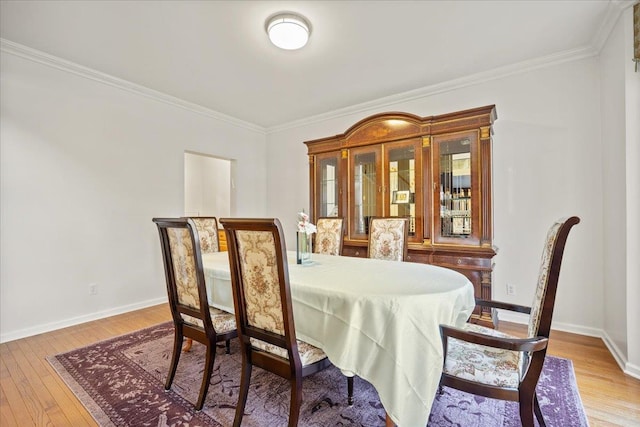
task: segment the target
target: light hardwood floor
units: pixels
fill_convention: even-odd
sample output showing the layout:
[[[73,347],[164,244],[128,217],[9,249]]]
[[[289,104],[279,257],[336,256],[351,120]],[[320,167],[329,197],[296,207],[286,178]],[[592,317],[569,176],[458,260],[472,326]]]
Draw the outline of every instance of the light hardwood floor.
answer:
[[[46,357],[170,320],[168,305],[160,305],[27,338],[6,343],[0,345],[0,426],[96,426],[95,422],[46,361]],[[596,338],[555,331],[551,334],[550,354],[573,360],[579,389],[591,426],[640,426],[640,380],[624,375],[601,340]],[[499,328],[508,333],[519,335],[524,334],[524,326],[504,323]]]

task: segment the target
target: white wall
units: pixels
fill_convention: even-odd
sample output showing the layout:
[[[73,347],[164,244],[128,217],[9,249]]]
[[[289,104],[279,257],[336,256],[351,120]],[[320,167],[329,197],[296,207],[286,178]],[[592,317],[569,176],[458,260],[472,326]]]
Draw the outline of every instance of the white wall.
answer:
[[[628,235],[620,229],[626,224],[626,165],[625,96],[625,66],[630,65],[624,47],[624,29],[621,20],[614,28],[600,53],[602,137],[603,145],[602,155],[603,167],[603,241],[604,245],[603,260],[604,281],[603,286],[604,321],[603,328],[611,344],[619,354],[627,355],[626,259]]]
[[[274,131],[267,136],[269,173],[267,211],[284,219],[288,242],[293,242],[295,213],[302,207],[309,207],[308,161],[303,141],[342,133],[350,126],[362,118],[381,111],[403,111],[425,116],[444,113],[492,104],[496,104],[498,117],[494,127],[494,243],[499,248],[493,280],[494,298],[530,305],[533,296],[544,239],[551,223],[560,216],[579,215],[582,222],[574,228],[567,244],[553,326],[599,336],[603,322],[603,272],[602,268],[603,220],[599,77],[597,59],[592,57],[481,82],[419,98],[309,124]],[[517,284],[517,296],[506,296],[506,283]]]
[[[1,157],[0,340],[5,341],[167,300],[157,230],[151,220],[154,216],[182,216],[184,207],[184,151],[190,151],[236,160],[237,215],[264,216],[266,203],[266,150],[264,133],[219,120],[4,52],[1,57]],[[89,283],[98,284],[98,295],[89,296]]]
[[[626,160],[626,217],[627,251],[626,256],[627,278],[627,298],[626,302],[628,350],[625,371],[640,379],[640,262],[640,204],[640,156],[640,71],[636,72],[628,60],[633,54],[633,8],[629,7],[625,11],[618,25],[624,25],[624,50],[623,61],[625,72]]]

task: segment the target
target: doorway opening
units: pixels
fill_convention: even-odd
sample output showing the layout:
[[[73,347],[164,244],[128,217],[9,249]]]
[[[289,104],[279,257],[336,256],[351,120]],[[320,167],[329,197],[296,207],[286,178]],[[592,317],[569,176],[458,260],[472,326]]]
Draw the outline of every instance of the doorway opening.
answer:
[[[217,218],[230,217],[235,210],[234,183],[233,175],[235,171],[235,161],[198,153],[184,152],[184,216],[213,216]]]

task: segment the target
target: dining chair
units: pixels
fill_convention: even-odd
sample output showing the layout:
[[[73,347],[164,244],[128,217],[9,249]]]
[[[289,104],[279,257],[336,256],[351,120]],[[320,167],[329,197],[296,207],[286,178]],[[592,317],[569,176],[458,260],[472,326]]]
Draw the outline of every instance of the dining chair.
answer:
[[[200,246],[202,254],[220,252],[218,233],[218,225],[215,217],[190,217],[196,226],[200,241]]]
[[[342,248],[344,228],[344,219],[336,217],[321,217],[317,219],[316,227],[317,229],[315,239],[314,253],[333,255],[342,255]]]
[[[556,293],[565,244],[570,230],[581,220],[574,216],[556,221],[548,231],[542,257],[535,296],[531,307],[488,300],[476,299],[476,305],[530,314],[527,338],[519,338],[482,326],[468,323],[461,329],[445,325],[440,325],[444,357],[443,370],[440,382],[440,392],[446,386],[474,394],[492,398],[519,402],[519,409],[522,426],[534,427],[534,414],[541,426],[546,426],[535,390],[542,370],[547,350]]]
[[[190,217],[196,226],[198,233],[200,244],[201,253],[204,254],[219,252],[220,248],[219,249],[218,227],[216,217]],[[190,338],[186,338],[184,343],[183,352],[188,352],[192,349],[193,340]]]
[[[209,306],[204,276],[199,234],[195,222],[187,218],[154,218],[153,222],[157,225],[160,237],[170,309],[174,325],[174,343],[169,372],[165,384],[165,390],[170,389],[180,357],[184,336],[206,345],[206,356],[203,377],[198,398],[195,407],[198,411],[202,408],[208,389],[215,359],[217,342],[225,341],[227,355],[230,351],[230,339],[237,336],[236,320],[234,315]]]
[[[252,369],[254,365],[289,380],[291,384],[289,427],[297,426],[302,398],[302,378],[332,366],[323,350],[296,338],[285,241],[279,219],[223,219],[219,221],[224,227],[227,239],[235,311],[242,357],[242,370],[239,397],[233,426],[239,427],[242,421],[247,398]],[[349,400],[352,396],[353,377],[348,377]]]
[[[408,235],[409,219],[401,217],[372,217],[369,222],[369,232],[368,257],[371,258],[384,260],[403,261],[406,259],[408,250]]]

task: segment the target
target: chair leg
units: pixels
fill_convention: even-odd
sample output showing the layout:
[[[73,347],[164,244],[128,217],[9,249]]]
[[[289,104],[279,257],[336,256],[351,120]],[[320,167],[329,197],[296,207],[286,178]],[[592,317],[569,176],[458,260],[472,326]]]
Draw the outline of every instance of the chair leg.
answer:
[[[534,411],[540,427],[546,427],[546,425],[539,403],[537,396],[537,392],[534,395]]]
[[[195,410],[201,410],[203,406],[209,386],[212,373],[214,365],[216,353],[216,349],[215,342],[211,342],[207,345],[206,354],[205,365],[201,387],[197,402],[195,406]]]
[[[230,354],[230,339],[228,339],[225,341],[226,347],[226,354]]]
[[[288,427],[297,427],[299,418],[300,407],[302,402],[302,378],[300,375],[296,375],[295,377],[291,379],[291,392],[290,413]]]
[[[353,395],[353,390],[354,378],[355,377],[351,376],[347,378],[348,398],[348,406],[352,406],[354,402]]]
[[[243,355],[243,362],[238,400],[233,426],[236,427],[240,427],[244,413],[252,370],[252,365],[246,361],[246,357],[247,356]]]
[[[182,330],[176,326],[174,333],[174,344],[172,354],[171,362],[166,380],[164,385],[165,390],[169,390],[175,375],[178,363],[180,358],[183,338]]]
[[[190,351],[192,347],[193,341],[191,338],[187,338],[185,341],[185,345],[183,349],[181,350],[184,352],[188,352]]]
[[[534,427],[534,408],[533,401],[534,403],[535,390],[533,395],[527,393],[523,393],[521,390],[519,402],[519,407],[521,422],[523,427]]]

